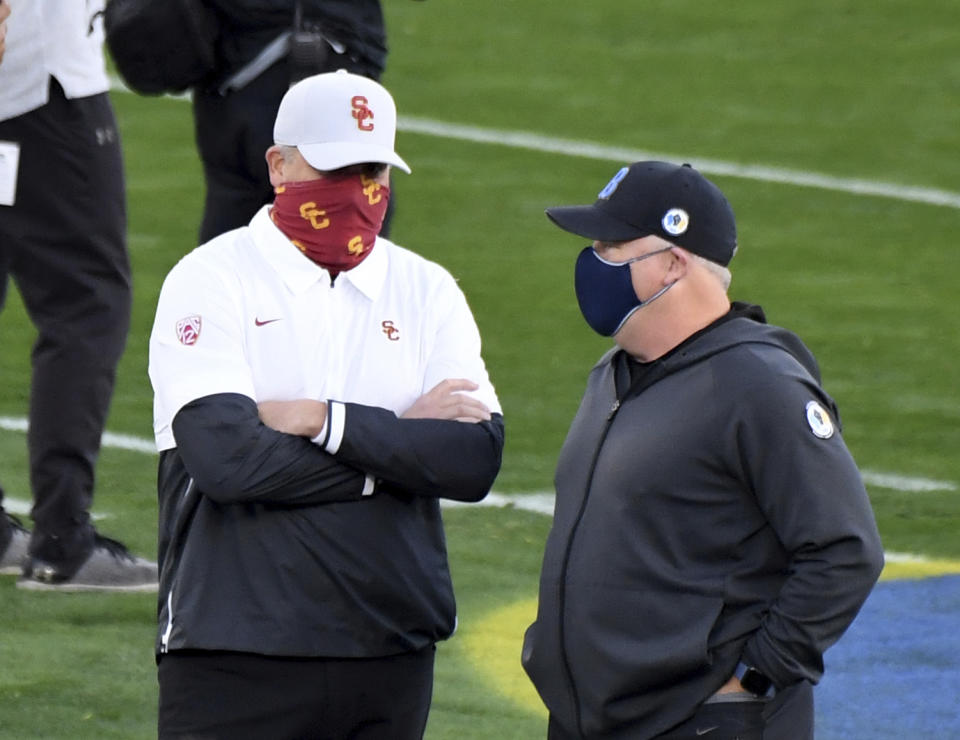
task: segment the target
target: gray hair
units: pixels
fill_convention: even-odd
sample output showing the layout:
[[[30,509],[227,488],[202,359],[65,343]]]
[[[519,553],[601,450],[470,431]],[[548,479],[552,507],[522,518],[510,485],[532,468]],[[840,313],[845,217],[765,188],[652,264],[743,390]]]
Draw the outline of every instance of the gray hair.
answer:
[[[725,292],[728,290],[732,281],[732,273],[728,268],[694,253],[687,249],[664,239],[657,237],[663,246],[679,247],[689,254],[695,262],[702,266],[713,276],[719,281]]]
[[[330,170],[320,170],[314,167],[316,170],[324,175],[344,175],[361,174],[371,178],[375,178],[380,177],[389,165],[382,162],[361,162]],[[285,162],[289,163],[295,159],[295,155],[303,156],[297,147],[291,145],[275,144]]]
[[[277,148],[281,154],[285,162],[289,162],[293,160],[296,154],[299,154],[297,147],[292,145],[276,144]]]
[[[732,273],[728,268],[691,252],[691,255],[695,261],[701,265],[720,282],[723,287],[725,292],[729,289],[732,279]]]

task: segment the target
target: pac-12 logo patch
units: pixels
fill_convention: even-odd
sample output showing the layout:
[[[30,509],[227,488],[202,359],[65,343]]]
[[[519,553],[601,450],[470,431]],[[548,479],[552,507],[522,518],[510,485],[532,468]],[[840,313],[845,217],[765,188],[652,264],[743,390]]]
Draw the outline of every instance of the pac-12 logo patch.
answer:
[[[176,331],[179,342],[190,347],[198,341],[201,332],[202,320],[200,316],[194,315],[179,320],[176,324]]]
[[[670,208],[664,215],[662,219],[662,228],[669,234],[675,236],[681,235],[687,231],[689,224],[689,216],[685,210],[678,208]]]
[[[807,403],[805,408],[807,421],[814,435],[822,439],[828,439],[834,434],[835,428],[830,416],[828,412],[816,401],[811,401]]]

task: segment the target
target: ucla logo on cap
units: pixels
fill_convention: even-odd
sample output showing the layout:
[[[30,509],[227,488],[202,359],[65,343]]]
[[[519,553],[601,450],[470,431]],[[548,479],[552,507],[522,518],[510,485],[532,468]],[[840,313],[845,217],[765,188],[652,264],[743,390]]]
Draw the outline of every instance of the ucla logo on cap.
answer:
[[[689,224],[689,216],[685,210],[678,208],[670,208],[664,215],[661,222],[664,231],[671,235],[676,236],[683,234],[687,231]]]
[[[828,412],[816,401],[809,401],[805,408],[807,421],[814,435],[822,439],[828,439],[833,435],[835,430],[834,425]]]
[[[597,197],[600,199],[607,199],[614,193],[621,182],[629,172],[629,167],[622,167],[600,192]]]

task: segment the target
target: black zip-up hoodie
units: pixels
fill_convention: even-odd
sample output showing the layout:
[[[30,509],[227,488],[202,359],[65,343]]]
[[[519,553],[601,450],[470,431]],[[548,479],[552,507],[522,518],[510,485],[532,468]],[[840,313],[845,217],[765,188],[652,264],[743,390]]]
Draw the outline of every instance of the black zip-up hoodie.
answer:
[[[632,384],[625,379],[623,351],[612,350],[592,369],[584,397],[560,454],[556,474],[556,511],[544,556],[537,618],[525,635],[522,662],[556,722],[574,737],[649,739],[683,721],[732,676],[739,660],[760,670],[781,690],[801,682],[816,683],[823,671],[822,654],[850,625],[882,570],[882,548],[868,497],[856,466],[843,441],[834,402],[820,387],[819,369],[811,353],[793,333],[766,324],[760,308],[736,303],[731,313],[637,373]]]

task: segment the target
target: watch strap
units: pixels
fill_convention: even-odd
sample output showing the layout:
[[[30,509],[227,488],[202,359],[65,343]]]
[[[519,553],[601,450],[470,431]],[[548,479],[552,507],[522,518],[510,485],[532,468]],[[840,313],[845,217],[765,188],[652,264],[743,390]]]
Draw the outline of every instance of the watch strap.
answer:
[[[736,668],[734,674],[745,690],[758,696],[765,697],[773,696],[775,692],[775,688],[771,679],[756,668],[752,667],[741,661]]]

